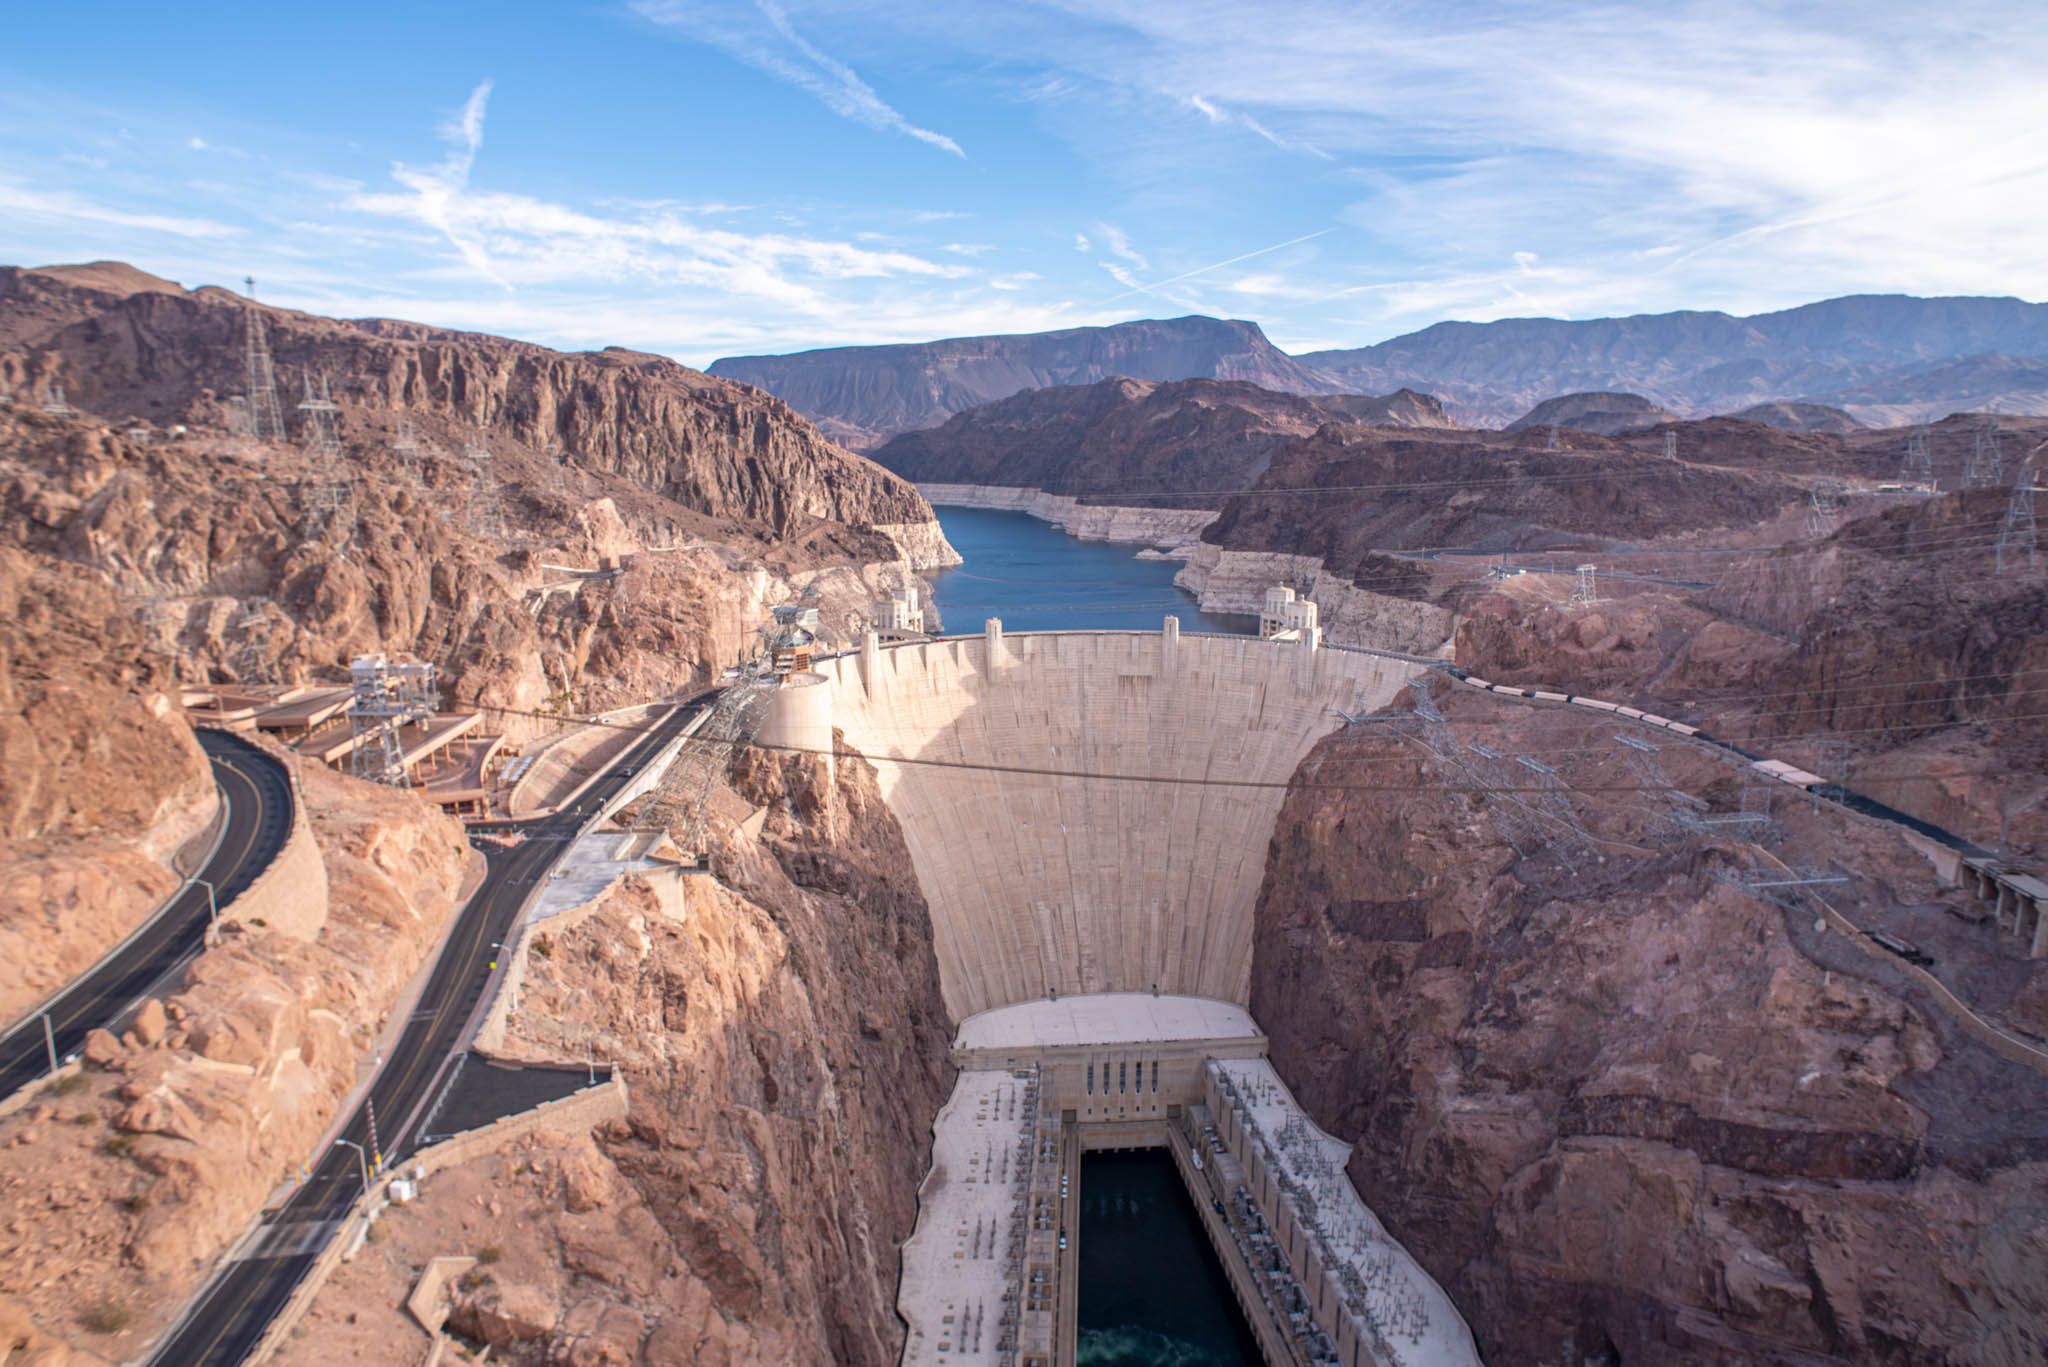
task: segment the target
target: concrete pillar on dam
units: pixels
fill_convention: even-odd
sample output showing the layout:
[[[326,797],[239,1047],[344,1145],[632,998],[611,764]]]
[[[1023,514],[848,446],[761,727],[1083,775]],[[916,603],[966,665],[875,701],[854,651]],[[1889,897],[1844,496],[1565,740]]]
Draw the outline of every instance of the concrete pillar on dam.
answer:
[[[1164,617],[1161,641],[1161,662],[1160,673],[1162,677],[1169,677],[1174,671],[1176,654],[1179,643],[1180,627],[1179,617],[1172,615]]]
[[[1008,664],[1008,658],[1004,650],[1002,622],[999,618],[992,617],[985,620],[986,650],[987,665],[991,672],[999,672]]]
[[[864,689],[872,690],[877,673],[879,654],[879,633],[873,630],[867,630],[863,636],[860,649],[860,678]]]

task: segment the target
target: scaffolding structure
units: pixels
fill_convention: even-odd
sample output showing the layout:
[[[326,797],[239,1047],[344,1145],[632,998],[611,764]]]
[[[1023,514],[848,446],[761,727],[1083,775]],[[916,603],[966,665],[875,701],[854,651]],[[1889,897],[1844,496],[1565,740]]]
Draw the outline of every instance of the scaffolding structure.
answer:
[[[348,712],[352,735],[350,774],[372,782],[402,787],[407,780],[401,731],[407,726],[427,722],[438,708],[437,671],[432,662],[392,661],[382,654],[359,655],[350,664],[352,699]]]

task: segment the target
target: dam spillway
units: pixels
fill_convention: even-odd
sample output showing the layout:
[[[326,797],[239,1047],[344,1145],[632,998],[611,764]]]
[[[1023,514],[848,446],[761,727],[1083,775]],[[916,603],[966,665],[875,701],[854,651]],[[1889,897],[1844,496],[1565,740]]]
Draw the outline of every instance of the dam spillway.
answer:
[[[1396,657],[1237,636],[1182,635],[1169,619],[1168,630],[1003,634],[996,623],[984,635],[865,648],[816,665],[830,698],[830,725],[876,766],[879,788],[901,827],[929,906],[946,1004],[956,1021],[999,1006],[1059,995],[1152,991],[1245,1003],[1248,994],[1254,904],[1285,785],[1312,745],[1342,722],[1337,712],[1378,709],[1426,666]]]

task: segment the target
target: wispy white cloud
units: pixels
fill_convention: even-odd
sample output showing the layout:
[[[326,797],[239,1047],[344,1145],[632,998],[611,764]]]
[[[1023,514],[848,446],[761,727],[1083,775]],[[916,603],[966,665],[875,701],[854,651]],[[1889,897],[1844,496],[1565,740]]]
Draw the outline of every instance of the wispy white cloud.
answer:
[[[70,191],[37,189],[0,179],[0,211],[26,218],[61,224],[88,224],[189,238],[225,238],[235,235],[234,227],[212,220],[187,216],[132,210],[96,201]]]
[[[412,193],[404,201],[381,195],[355,196],[355,207],[371,212],[399,212],[415,218],[439,231],[477,274],[509,291],[513,286],[494,265],[476,228],[476,214],[464,211],[471,201],[468,191],[469,177],[482,143],[487,105],[494,83],[487,78],[476,85],[458,112],[443,122],[438,135],[449,150],[441,162],[424,168],[401,163],[393,166],[392,177]]]
[[[754,0],[751,6],[703,0],[629,0],[630,8],[645,19],[714,46],[731,56],[811,94],[835,113],[875,129],[899,133],[962,158],[966,155],[959,143],[945,134],[914,124],[884,100],[852,68],[817,47],[798,32],[777,0]]]
[[[1251,115],[1223,108],[1199,94],[1191,94],[1186,97],[1187,104],[1199,113],[1213,126],[1233,126],[1243,128],[1277,148],[1306,154],[1327,161],[1334,160],[1332,154],[1310,142],[1283,137]]]
[[[1139,270],[1149,269],[1148,259],[1134,247],[1129,237],[1121,228],[1107,222],[1098,222],[1095,226],[1105,248],[1109,253]]]

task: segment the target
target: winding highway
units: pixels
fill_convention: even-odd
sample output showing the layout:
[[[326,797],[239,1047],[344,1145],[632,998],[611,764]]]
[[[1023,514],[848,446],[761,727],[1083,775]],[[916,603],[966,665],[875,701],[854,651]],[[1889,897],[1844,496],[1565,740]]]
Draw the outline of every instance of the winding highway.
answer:
[[[352,1144],[392,1165],[416,1146],[419,1126],[464,1047],[500,953],[525,904],[567,846],[645,763],[685,728],[698,709],[687,703],[671,710],[582,793],[574,811],[489,828],[525,837],[510,848],[481,843],[488,865],[483,883],[460,911],[409,1020],[370,1084],[367,1094],[300,1186],[238,1247],[149,1359],[166,1367],[240,1363],[256,1346],[364,1191],[364,1164]]]
[[[49,1037],[60,1059],[76,1052],[91,1029],[110,1027],[180,965],[195,956],[203,946],[211,913],[207,884],[223,907],[267,869],[288,838],[293,820],[293,792],[285,766],[262,750],[228,733],[203,730],[195,733],[210,762],[226,816],[217,848],[195,878],[122,943],[60,993],[0,1037],[0,1096],[6,1096],[49,1071]]]

